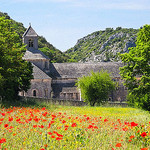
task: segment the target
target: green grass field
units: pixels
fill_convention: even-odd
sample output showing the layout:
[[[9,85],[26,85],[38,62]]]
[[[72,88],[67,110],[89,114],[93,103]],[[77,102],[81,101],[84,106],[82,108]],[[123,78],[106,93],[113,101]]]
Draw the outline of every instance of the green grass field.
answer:
[[[0,108],[0,148],[10,150],[72,150],[138,150],[146,150],[150,149],[150,113],[139,109],[132,108],[110,107],[90,107],[88,106],[82,107],[51,105],[41,104],[47,107],[20,107]]]

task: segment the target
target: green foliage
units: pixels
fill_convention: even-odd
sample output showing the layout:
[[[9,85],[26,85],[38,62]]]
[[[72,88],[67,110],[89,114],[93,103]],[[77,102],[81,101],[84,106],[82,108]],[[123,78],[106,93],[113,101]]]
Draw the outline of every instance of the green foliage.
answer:
[[[14,32],[14,28],[12,26],[12,21],[4,18],[5,17],[0,17],[0,98],[2,98],[2,100],[11,100],[16,99],[17,96],[19,91],[23,91],[21,90],[27,91],[30,85],[30,81],[32,78],[32,68],[31,64],[23,60],[22,59],[23,55],[26,50],[25,46],[20,42],[20,38],[18,34]]]
[[[94,73],[95,72],[91,72],[91,75],[87,76],[80,77],[77,82],[77,85],[78,87],[81,91],[81,95],[83,99],[87,102],[89,102],[91,106],[94,106],[96,102],[97,103],[100,104],[107,101],[108,99],[108,95],[115,87],[115,85],[110,76],[110,74],[105,71],[102,70],[102,71]]]
[[[129,102],[135,103],[135,105],[139,105],[138,106],[148,110],[150,110],[150,105],[149,107],[150,101],[150,25],[146,25],[139,31],[138,35],[136,45],[137,46],[129,49],[129,53],[121,54],[121,56],[120,56],[122,60],[126,65],[124,67],[120,68],[120,73],[122,77],[125,81],[125,86],[128,87],[129,91],[130,98]]]

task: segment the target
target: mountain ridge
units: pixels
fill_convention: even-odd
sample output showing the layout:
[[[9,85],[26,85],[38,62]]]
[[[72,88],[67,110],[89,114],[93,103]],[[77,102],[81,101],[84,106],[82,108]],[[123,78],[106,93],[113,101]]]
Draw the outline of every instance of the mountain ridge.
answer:
[[[134,47],[137,45],[135,45],[137,34],[139,30],[137,29],[117,27],[116,29],[111,28],[107,28],[104,30],[97,31],[87,35],[87,36],[84,37],[79,39],[75,45],[75,46],[67,50],[65,53],[73,59],[74,59],[79,62],[95,62],[120,61],[119,57],[118,56],[119,53],[123,53],[128,52],[128,48],[130,47]]]

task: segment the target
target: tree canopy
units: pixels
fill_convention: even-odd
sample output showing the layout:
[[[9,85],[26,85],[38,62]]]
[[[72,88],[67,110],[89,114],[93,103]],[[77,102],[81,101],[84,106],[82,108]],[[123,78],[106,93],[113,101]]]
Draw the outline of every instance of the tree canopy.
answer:
[[[108,100],[108,97],[110,93],[114,88],[115,87],[115,83],[112,80],[110,76],[110,74],[105,71],[102,70],[102,71],[94,73],[95,72],[91,72],[91,75],[87,76],[80,77],[77,82],[77,85],[78,87],[81,91],[81,96],[85,101],[90,103],[91,106],[94,106],[96,102],[97,103],[99,104],[104,102]]]
[[[30,80],[33,78],[32,73],[32,64],[22,59],[23,56],[26,50],[26,47],[20,42],[20,38],[18,34],[14,32],[14,28],[12,26],[12,21],[7,19],[4,17],[0,17],[0,98],[3,100],[15,100],[17,97],[19,91],[27,91],[30,85]]]
[[[125,86],[128,88],[129,92],[129,102],[142,108],[150,110],[150,25],[145,25],[139,31],[136,43],[136,47],[133,47],[129,49],[129,53],[122,54],[121,57],[122,60],[125,64],[125,66],[121,68],[120,69],[120,73],[125,82]]]

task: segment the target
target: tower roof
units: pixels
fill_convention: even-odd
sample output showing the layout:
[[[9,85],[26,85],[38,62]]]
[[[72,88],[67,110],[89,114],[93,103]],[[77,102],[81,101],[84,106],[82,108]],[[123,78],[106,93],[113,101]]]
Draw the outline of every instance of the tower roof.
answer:
[[[44,53],[39,50],[31,50],[33,49],[29,50],[26,51],[24,56],[23,59],[28,61],[33,60],[41,60],[39,59],[44,60],[49,60],[49,57],[44,54]]]
[[[26,36],[38,36],[38,35],[31,26],[32,25],[30,25],[23,35],[23,37]]]

